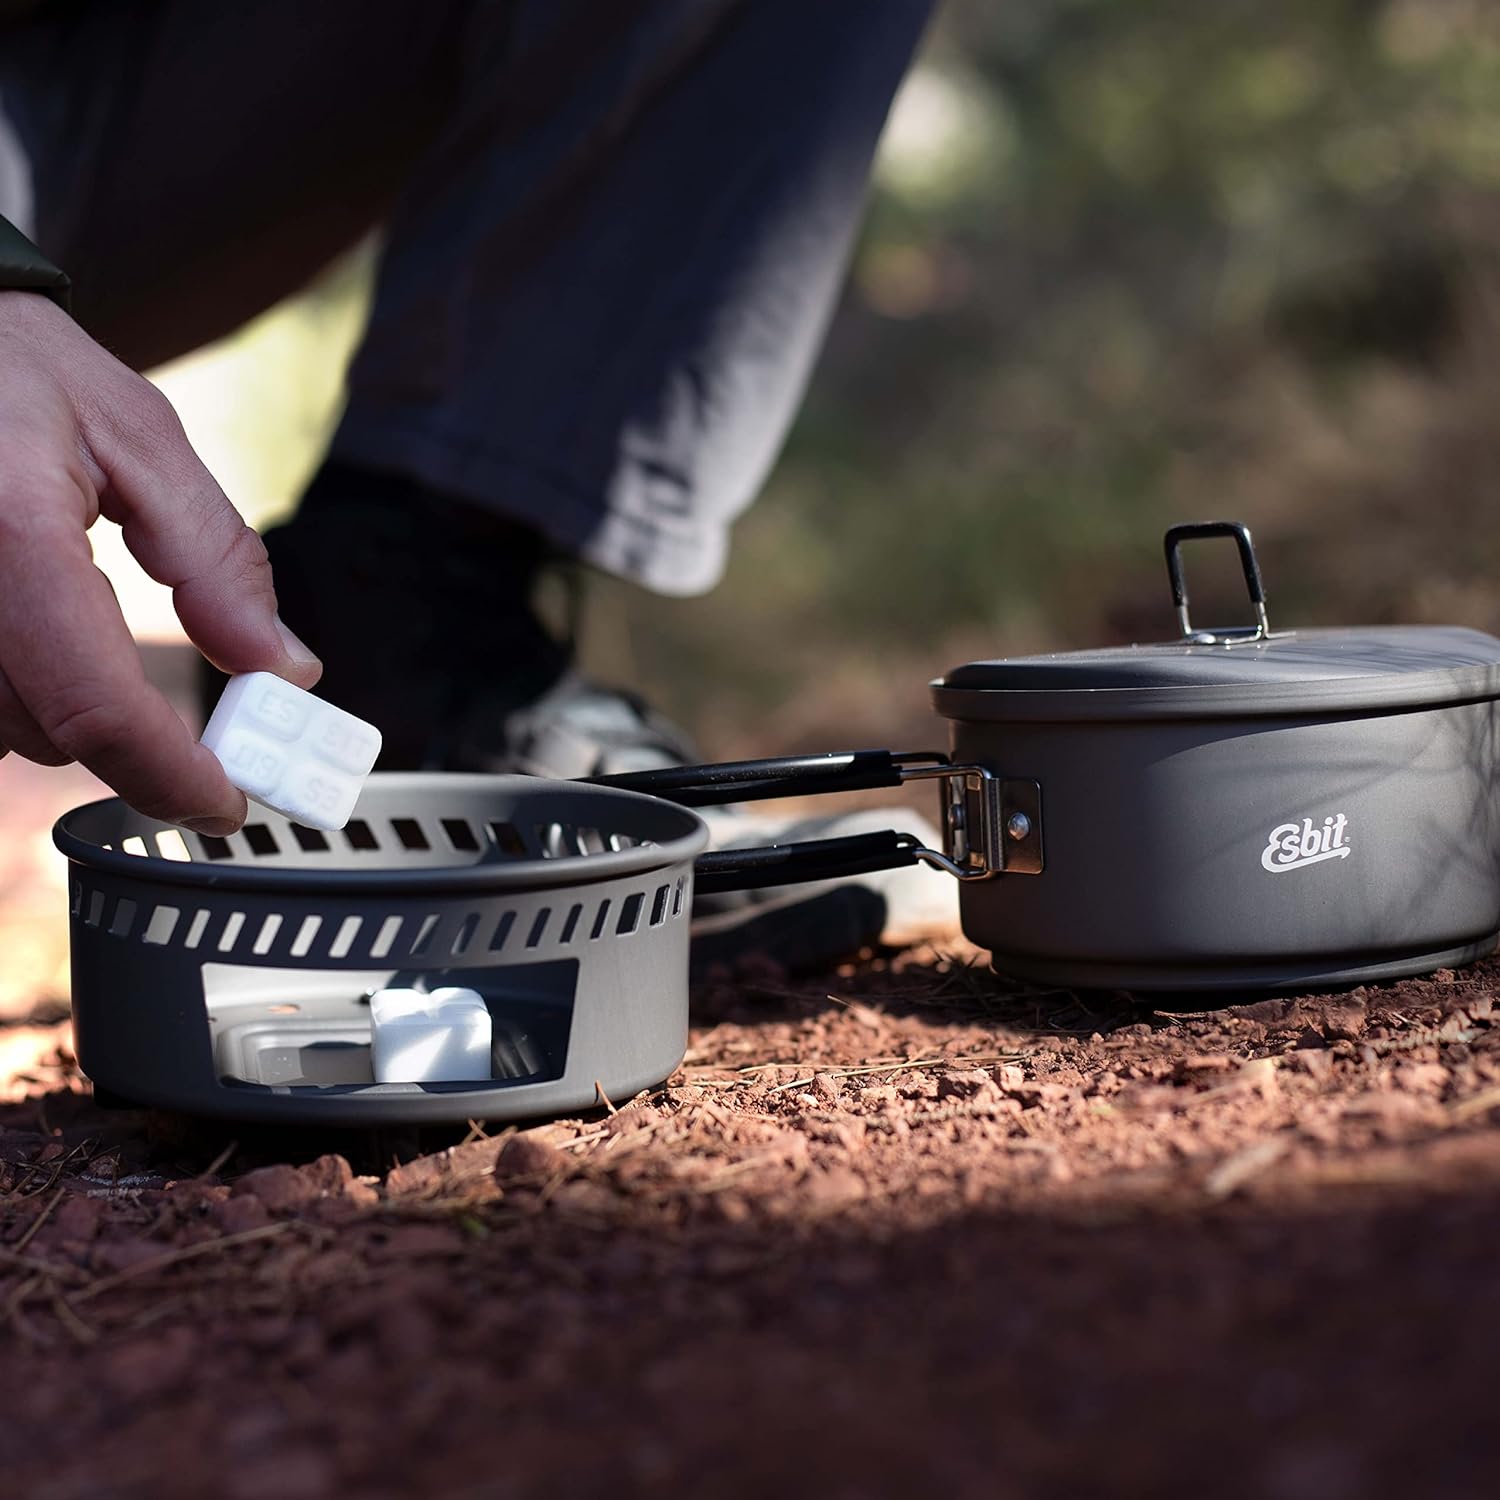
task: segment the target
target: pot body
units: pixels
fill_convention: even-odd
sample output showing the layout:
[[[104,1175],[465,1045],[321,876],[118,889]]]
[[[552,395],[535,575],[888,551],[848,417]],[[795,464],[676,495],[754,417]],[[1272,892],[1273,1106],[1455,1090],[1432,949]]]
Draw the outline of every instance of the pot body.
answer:
[[[1097,719],[1086,723],[954,718],[951,737],[954,760],[1040,783],[1045,866],[1040,875],[1007,875],[963,885],[961,900],[966,935],[995,954],[995,967],[1023,978],[1071,986],[1172,990],[1310,987],[1419,973],[1481,956],[1495,946],[1500,920],[1500,710],[1490,700],[1350,715]]]

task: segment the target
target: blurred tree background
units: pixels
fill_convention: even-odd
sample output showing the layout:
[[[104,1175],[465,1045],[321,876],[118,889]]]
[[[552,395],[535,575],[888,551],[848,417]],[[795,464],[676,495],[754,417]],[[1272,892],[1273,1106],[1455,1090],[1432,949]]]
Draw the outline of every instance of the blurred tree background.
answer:
[[[928,677],[969,656],[1162,637],[1175,631],[1160,558],[1160,531],[1173,520],[1232,517],[1254,526],[1277,622],[1449,621],[1500,627],[1497,535],[1489,519],[1500,476],[1500,380],[1493,347],[1500,332],[1500,7],[1478,0],[950,0],[899,100],[879,161],[869,222],[809,403],[763,501],[741,525],[729,579],[709,601],[628,607],[638,672],[725,748],[752,726],[765,747],[918,731]],[[1200,549],[1188,560],[1200,619],[1243,620],[1247,612],[1231,559]]]
[[[1476,0],[948,0],[899,99],[878,162],[867,229],[806,408],[763,500],[740,526],[728,580],[705,601],[651,601],[614,585],[599,590],[584,639],[595,667],[648,688],[720,753],[937,736],[925,713],[926,678],[974,656],[1162,637],[1174,631],[1159,550],[1161,529],[1175,519],[1241,518],[1255,527],[1276,624],[1444,621],[1500,628],[1491,504],[1500,475],[1500,381],[1492,348],[1500,329],[1500,6]],[[1231,559],[1200,548],[1190,559],[1196,618],[1227,623],[1247,613]],[[319,348],[343,353],[354,324],[361,277],[346,272],[302,310]],[[314,440],[276,447],[278,473],[249,481],[259,495],[291,494],[334,400],[329,379],[313,376]],[[239,338],[251,351],[270,337],[264,326]]]

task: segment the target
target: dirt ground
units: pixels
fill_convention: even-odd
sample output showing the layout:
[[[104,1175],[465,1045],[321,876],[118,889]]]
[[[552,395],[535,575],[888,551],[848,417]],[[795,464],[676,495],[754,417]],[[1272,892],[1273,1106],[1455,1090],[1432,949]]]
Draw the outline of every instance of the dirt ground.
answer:
[[[878,955],[805,980],[751,968],[698,987],[688,1060],[662,1090],[597,1114],[497,1135],[264,1137],[96,1107],[69,1060],[66,1021],[47,1011],[0,1029],[0,1252],[0,1466],[9,1493],[34,1497],[548,1496],[599,1493],[849,1497],[911,1495],[1491,1496],[1495,1488],[1494,1366],[1499,1342],[1500,964],[1340,994],[1173,1015],[1133,998],[1026,992],[1001,984],[974,953],[919,949]]]

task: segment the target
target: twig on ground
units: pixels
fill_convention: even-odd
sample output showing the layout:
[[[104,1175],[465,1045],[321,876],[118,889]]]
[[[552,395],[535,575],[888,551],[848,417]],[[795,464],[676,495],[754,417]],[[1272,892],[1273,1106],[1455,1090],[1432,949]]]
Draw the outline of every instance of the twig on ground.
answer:
[[[57,1341],[42,1331],[26,1316],[21,1303],[17,1302],[10,1310],[10,1320],[19,1333],[32,1343],[42,1347],[53,1347]]]
[[[180,1297],[154,1300],[134,1319],[125,1324],[116,1324],[113,1331],[123,1331],[129,1333],[137,1333],[177,1313],[192,1302],[190,1295]]]
[[[1430,1045],[1435,1046],[1471,1043],[1482,1034],[1478,1028],[1463,1028],[1451,1030],[1444,1028],[1418,1030],[1396,1037],[1378,1038],[1360,1043],[1378,1055],[1418,1049]]]
[[[684,1196],[713,1194],[729,1187],[740,1177],[760,1167],[785,1161],[785,1154],[781,1152],[770,1152],[743,1159],[727,1166],[710,1178],[698,1183],[679,1183],[650,1195],[648,1200],[658,1202]]]
[[[6,1301],[3,1313],[5,1321],[16,1324],[21,1305],[47,1280],[43,1274],[34,1274],[14,1289]]]
[[[231,1140],[202,1172],[198,1174],[198,1181],[217,1175],[235,1154],[239,1147],[239,1140]]]
[[[610,1133],[607,1128],[602,1127],[590,1133],[576,1137],[560,1144],[560,1149],[568,1150],[590,1144],[605,1137]]]
[[[661,1116],[634,1130],[625,1134],[613,1137],[608,1147],[611,1154],[617,1154],[643,1141],[667,1125],[676,1123],[676,1115]]]
[[[1455,1124],[1484,1115],[1500,1107],[1500,1085],[1483,1090],[1477,1094],[1458,1101],[1449,1107],[1449,1119]]]
[[[96,1342],[99,1335],[77,1312],[68,1302],[66,1298],[54,1287],[51,1299],[51,1304],[59,1320],[78,1344],[86,1346]]]
[[[18,1255],[23,1252],[61,1200],[66,1190],[59,1186],[53,1195],[34,1218],[22,1237],[13,1246],[7,1247],[11,1252]]]
[[[20,1254],[0,1246],[0,1266],[6,1266],[53,1278],[82,1278],[85,1274],[73,1266],[63,1263],[55,1263]]]
[[[85,1168],[94,1159],[86,1153],[98,1143],[91,1136],[59,1156],[45,1161],[17,1161],[7,1158],[0,1158],[0,1162],[26,1174],[12,1191],[19,1197],[33,1197],[49,1191],[57,1185],[63,1174],[76,1158],[83,1154]],[[32,1187],[32,1179],[43,1175],[47,1178],[38,1186]]]
[[[799,1061],[795,1060],[777,1060],[766,1062],[744,1065],[727,1070],[723,1065],[704,1064],[698,1067],[685,1067],[681,1070],[685,1075],[700,1071],[712,1071],[716,1072],[731,1071],[739,1078],[745,1078],[751,1074],[779,1069],[794,1069],[805,1065]],[[708,1080],[722,1083],[730,1080]]]
[[[1273,1135],[1237,1150],[1221,1160],[1204,1181],[1204,1193],[1211,1200],[1220,1201],[1231,1196],[1280,1161],[1291,1149],[1292,1141],[1287,1135]]]
[[[269,1238],[297,1227],[295,1220],[286,1220],[178,1248],[110,1275],[91,1282],[74,1294],[74,1302],[88,1301],[120,1285],[182,1263],[244,1244]]]
[[[818,1070],[835,1079],[870,1076],[947,1065],[977,1067],[1019,1060],[1025,1055],[1017,1052],[985,1055],[962,1056],[917,1057],[894,1063],[883,1063],[852,1069]],[[811,1086],[819,1074],[813,1074],[774,1086],[772,1093]]]

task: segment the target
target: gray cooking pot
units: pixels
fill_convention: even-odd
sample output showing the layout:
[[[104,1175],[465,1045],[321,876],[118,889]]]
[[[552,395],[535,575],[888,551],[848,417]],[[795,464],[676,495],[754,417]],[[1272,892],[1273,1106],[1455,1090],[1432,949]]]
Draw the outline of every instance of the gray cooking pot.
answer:
[[[1161,644],[967,663],[932,684],[934,706],[951,724],[951,765],[936,757],[834,756],[846,786],[893,785],[918,775],[943,779],[946,850],[890,849],[888,859],[925,859],[960,875],[963,928],[1004,973],[1055,985],[1165,990],[1282,989],[1390,978],[1470,961],[1494,949],[1500,927],[1499,639],[1467,628],[1415,627],[1272,632],[1248,529],[1237,523],[1206,523],[1170,529],[1165,553],[1183,637]],[[1257,621],[1251,628],[1193,630],[1178,549],[1184,540],[1222,535],[1236,540]],[[786,793],[771,762],[618,779],[618,784],[694,802]],[[791,790],[817,790],[804,760]]]
[[[1175,550],[1180,539],[1220,528],[1175,528],[1166,539],[1184,631],[1182,640],[1161,645],[967,664],[933,685],[933,701],[952,726],[953,756],[1032,776],[1043,786],[1047,864],[1041,878],[967,885],[961,897],[966,930],[1018,976],[1077,985],[1184,989],[1341,983],[1423,972],[1477,958],[1494,948],[1500,920],[1500,810],[1497,806],[1497,698],[1500,694],[1500,640],[1473,630],[1430,626],[1269,633],[1247,531],[1236,529],[1262,623],[1245,633],[1192,631]]]

